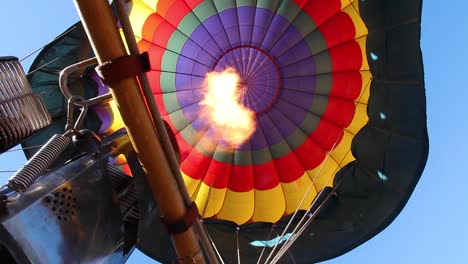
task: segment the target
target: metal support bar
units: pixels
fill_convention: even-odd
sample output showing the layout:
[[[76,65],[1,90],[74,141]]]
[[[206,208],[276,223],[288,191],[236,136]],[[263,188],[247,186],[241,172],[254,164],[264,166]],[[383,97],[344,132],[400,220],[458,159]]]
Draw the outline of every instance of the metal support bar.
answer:
[[[138,76],[151,116],[153,119],[154,125],[159,135],[164,152],[168,158],[170,167],[176,181],[185,204],[188,207],[193,203],[189,195],[182,177],[179,166],[166,129],[157,106],[153,97],[152,91],[146,74],[142,74]],[[124,0],[116,0],[114,4],[126,40],[127,46],[131,55],[136,55],[140,53],[135,39],[135,35],[131,26],[128,16],[128,12],[124,2]],[[207,256],[210,263],[215,264],[219,263],[217,256],[213,248],[205,229],[200,221],[195,221],[194,227],[199,236],[200,241]]]
[[[187,208],[171,169],[170,162],[166,156],[153,124],[153,120],[148,112],[136,78],[132,77],[112,84],[109,88],[116,102],[128,131],[129,136],[142,164],[148,172],[148,180],[155,199],[159,205],[162,213],[170,221],[175,221],[182,218],[186,214]],[[115,19],[110,6],[107,0],[74,0],[77,9],[98,60],[100,64],[126,55],[125,48],[117,28]],[[186,232],[170,236],[172,240],[181,263],[204,263],[205,261],[193,228],[189,228]]]

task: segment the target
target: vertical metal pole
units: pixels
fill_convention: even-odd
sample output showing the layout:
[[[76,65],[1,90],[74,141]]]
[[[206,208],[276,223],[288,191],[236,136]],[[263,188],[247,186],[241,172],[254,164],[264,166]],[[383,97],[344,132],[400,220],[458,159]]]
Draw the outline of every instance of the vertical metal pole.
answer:
[[[192,201],[188,193],[180,171],[179,165],[176,160],[175,155],[160,114],[152,94],[151,88],[146,74],[141,74],[139,77],[140,84],[152,117],[162,145],[165,154],[169,161],[175,179],[178,185],[186,206],[191,205]],[[140,53],[136,42],[134,33],[129,20],[127,10],[125,6],[124,0],[114,0],[113,4],[114,4],[126,41],[130,54],[135,55]],[[194,228],[198,235],[202,246],[210,263],[213,264],[219,263],[217,256],[209,239],[207,231],[203,227],[201,222],[197,221],[194,225]]]
[[[174,179],[169,162],[164,152],[153,125],[153,121],[146,107],[136,78],[132,77],[115,83],[109,87],[118,107],[133,145],[144,167],[148,173],[148,180],[154,196],[165,218],[169,221],[175,221],[184,217],[187,211],[184,200]],[[74,0],[77,9],[99,63],[115,59],[127,55],[110,6],[107,0]],[[205,262],[198,240],[193,229],[190,228],[185,232],[171,236],[180,263],[201,263]]]

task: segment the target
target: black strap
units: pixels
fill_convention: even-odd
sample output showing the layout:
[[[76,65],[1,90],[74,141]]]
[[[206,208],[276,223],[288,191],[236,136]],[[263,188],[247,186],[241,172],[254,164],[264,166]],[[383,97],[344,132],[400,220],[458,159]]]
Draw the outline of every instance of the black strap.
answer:
[[[198,220],[199,216],[198,208],[197,207],[195,203],[193,202],[188,209],[184,217],[184,218],[172,222],[166,221],[168,220],[163,217],[161,219],[162,224],[164,225],[168,233],[172,235],[173,234],[178,234],[186,231]]]
[[[136,76],[148,71],[151,69],[149,59],[148,52],[143,53],[138,55],[131,55],[125,56],[109,61],[107,61],[100,65],[96,67],[96,71],[99,76],[105,85],[109,85],[117,81]]]

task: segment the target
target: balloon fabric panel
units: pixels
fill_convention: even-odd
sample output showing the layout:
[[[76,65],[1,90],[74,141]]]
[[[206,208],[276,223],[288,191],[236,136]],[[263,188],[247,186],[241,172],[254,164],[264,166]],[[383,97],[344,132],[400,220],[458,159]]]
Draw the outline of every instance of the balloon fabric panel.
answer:
[[[318,190],[333,183],[333,173],[353,159],[350,149],[352,137],[367,120],[366,112],[356,110],[368,101],[359,102],[361,96],[368,87],[370,76],[365,54],[366,29],[356,8],[358,2],[338,1],[186,1],[172,0],[147,3],[133,1],[130,14],[140,49],[149,52],[152,68],[148,74],[155,98],[163,116],[169,123],[175,134],[181,150],[181,169],[190,194],[206,217],[214,216],[241,224],[250,221],[276,222],[284,215],[294,211],[311,185],[313,190],[300,208],[307,209]],[[234,68],[248,85],[242,103],[254,112],[257,127],[248,141],[232,150],[222,139],[215,139],[211,125],[203,117],[200,103],[204,97],[204,78],[210,71],[220,72],[229,67]],[[237,210],[242,203],[249,210]],[[138,14],[146,17],[144,24]],[[274,204],[278,210],[271,210]],[[327,151],[332,151],[327,159]]]

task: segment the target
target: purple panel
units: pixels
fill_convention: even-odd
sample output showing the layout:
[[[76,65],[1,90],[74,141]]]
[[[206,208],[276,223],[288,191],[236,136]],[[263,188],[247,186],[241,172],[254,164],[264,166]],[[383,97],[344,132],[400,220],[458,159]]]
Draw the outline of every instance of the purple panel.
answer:
[[[295,47],[294,51],[299,52],[298,48],[299,48],[301,52],[299,53],[310,54],[310,51],[307,45],[308,44],[303,41],[303,38],[301,34],[296,30],[296,28],[291,25],[286,31],[280,39],[274,45],[270,51],[270,54],[276,57],[279,57],[286,52],[296,45],[296,44],[300,43],[303,44],[298,46],[300,47]]]
[[[241,150],[258,150],[278,143],[293,132],[305,117],[312,101],[315,84],[315,64],[308,45],[303,39],[300,33],[292,26],[288,20],[265,9],[257,9],[253,7],[242,7],[235,9],[230,9],[209,18],[196,28],[183,47],[177,65],[177,71],[192,75],[176,74],[176,89],[180,91],[190,89],[198,89],[202,87],[206,73],[212,70],[222,71],[228,67],[232,67],[240,74],[242,81],[242,103],[249,108],[257,113],[258,127],[248,144],[237,148]],[[201,114],[200,109],[189,104],[200,99],[202,90],[196,90],[194,94],[186,93],[176,94],[188,123]],[[196,118],[192,126],[198,131],[204,131],[208,125]],[[309,92],[304,94],[278,90],[280,84],[286,88]],[[184,58],[184,56],[195,61]]]
[[[282,90],[284,89],[288,89],[298,91],[310,92],[311,93],[315,91],[316,80],[316,76],[301,76],[299,77],[283,78],[282,81],[283,81]]]
[[[284,33],[290,25],[289,21],[280,16],[275,16],[272,21],[269,27],[262,43],[262,49],[267,50],[271,50],[271,49],[275,44],[278,40],[280,38],[286,37]]]
[[[199,115],[197,115],[197,119],[195,119],[190,125],[195,129],[193,130],[200,131],[204,131],[209,127],[207,122],[206,121],[206,120],[201,119]],[[197,113],[200,111],[196,109],[192,112],[191,110],[191,113]],[[185,115],[186,115],[185,111],[184,114]],[[195,112],[196,111],[198,112]]]
[[[226,32],[232,46],[238,45],[240,42],[239,34],[240,35],[238,27],[237,12],[236,8],[232,8],[234,9],[230,9],[226,10],[219,14]]]
[[[191,78],[191,76],[187,74],[178,74],[176,75],[175,86],[177,90],[177,91],[190,90],[192,89]]]
[[[297,106],[296,107],[297,104],[284,101],[284,100],[279,99],[275,105],[275,109],[285,115],[285,117],[295,124],[296,127],[300,125],[302,122],[305,116],[307,115],[308,111],[304,109]],[[284,134],[285,137],[290,134]]]
[[[176,72],[178,73],[182,73],[191,74],[193,70],[194,62],[193,60],[182,56],[179,56],[176,67]],[[176,86],[177,88],[177,85]]]
[[[252,44],[256,46],[261,47],[263,41],[266,34],[268,28],[275,14],[268,10],[264,9],[257,9],[256,11],[254,27],[253,31]]]
[[[241,42],[244,45],[250,45],[250,44],[252,40],[252,36],[255,13],[256,13],[256,9],[251,7],[241,7],[237,9],[238,11],[238,17],[240,34]]]
[[[279,118],[279,120],[281,120],[280,116],[277,116],[272,119],[270,114],[267,115],[265,114],[259,116],[257,125],[262,128],[264,134],[268,145],[271,146],[283,140],[283,135],[280,134],[275,125],[274,120]],[[291,130],[295,129],[294,128],[293,126],[290,126],[286,129]],[[278,124],[282,124],[280,125],[283,126],[282,122]]]
[[[188,123],[194,123],[192,122],[199,118],[200,118],[199,115],[200,108],[197,103],[193,103],[191,104],[185,105],[185,106],[181,108],[184,110],[184,115],[187,120]]]
[[[195,90],[178,91],[177,94],[177,99],[180,106],[180,109],[184,109],[188,114],[189,112],[194,110],[192,108],[188,109],[188,107],[194,105],[198,105],[198,104],[203,98],[202,90],[200,89],[193,89]],[[188,116],[187,113],[186,116]]]
[[[227,36],[222,23],[218,15],[208,18],[205,22],[204,20],[203,25],[210,34],[219,47],[224,50],[230,48],[230,45],[228,36]]]
[[[282,103],[279,101],[284,100],[304,109],[305,110],[309,109],[313,101],[314,93],[313,95],[313,90],[307,93],[293,91],[291,90],[283,89],[280,91],[278,103]]]
[[[203,50],[207,53],[214,57],[218,54],[222,52],[221,51],[216,43],[212,38],[212,37],[206,30],[203,26],[198,26],[189,38],[194,42]]]
[[[283,78],[289,77],[302,76],[310,76],[315,74],[315,64],[313,60],[311,59],[306,59],[286,66],[280,69],[280,70],[282,74]],[[280,61],[278,65],[283,65]]]

